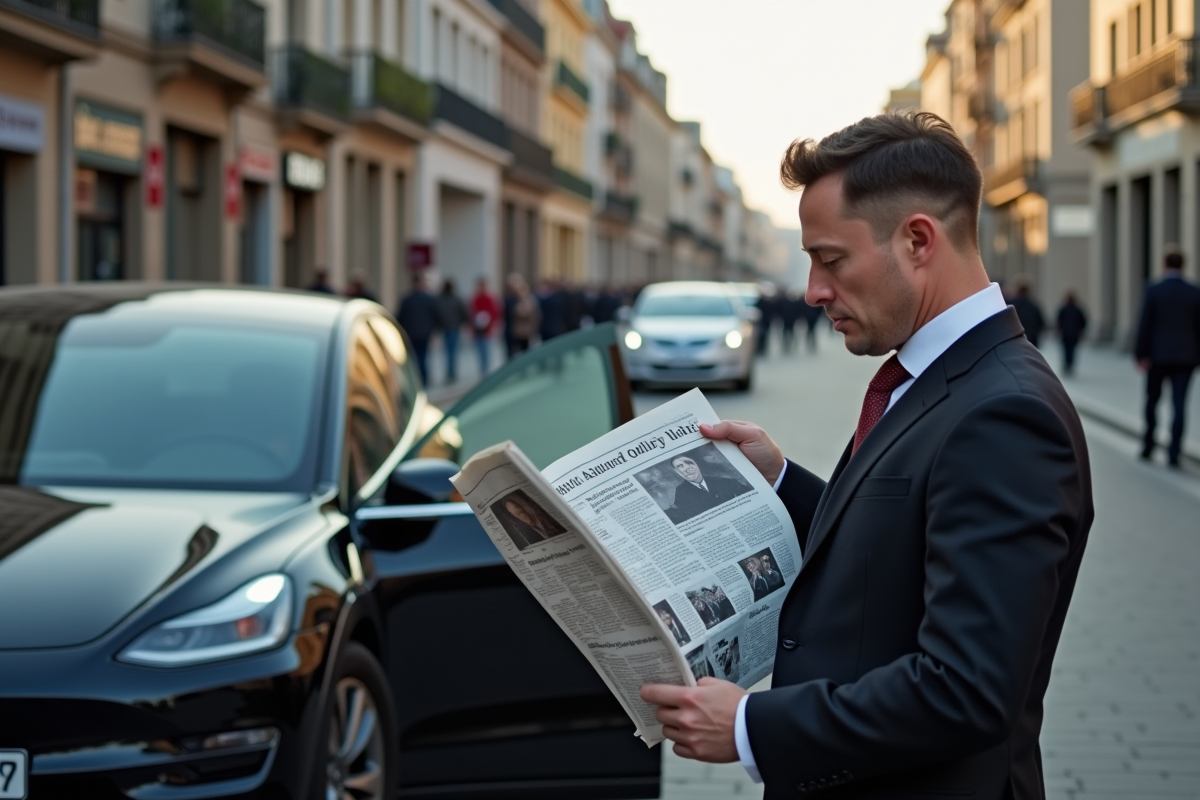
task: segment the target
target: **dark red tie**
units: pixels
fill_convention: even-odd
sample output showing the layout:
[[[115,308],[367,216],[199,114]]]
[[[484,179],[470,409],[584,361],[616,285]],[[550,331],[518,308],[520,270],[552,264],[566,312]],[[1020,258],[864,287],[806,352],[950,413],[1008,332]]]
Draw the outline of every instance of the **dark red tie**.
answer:
[[[899,361],[895,354],[882,364],[876,375],[870,382],[867,390],[855,435],[852,453],[857,451],[865,438],[882,417],[887,409],[893,391],[912,377]]]

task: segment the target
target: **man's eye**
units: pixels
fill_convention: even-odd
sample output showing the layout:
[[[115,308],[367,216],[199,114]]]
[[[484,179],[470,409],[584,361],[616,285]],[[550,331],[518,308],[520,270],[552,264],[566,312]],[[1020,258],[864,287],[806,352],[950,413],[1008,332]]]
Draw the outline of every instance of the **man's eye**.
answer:
[[[842,259],[837,258],[829,260],[823,262],[824,266],[829,269],[834,269],[840,263]]]

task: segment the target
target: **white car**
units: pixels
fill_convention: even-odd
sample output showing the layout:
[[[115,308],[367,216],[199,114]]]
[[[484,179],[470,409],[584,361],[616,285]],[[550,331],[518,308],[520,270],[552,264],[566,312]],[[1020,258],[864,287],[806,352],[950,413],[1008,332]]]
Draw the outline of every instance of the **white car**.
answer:
[[[740,298],[728,284],[697,281],[677,281],[649,285],[643,290],[629,316],[628,328],[623,337],[623,349],[628,377],[635,385],[643,383],[695,385],[731,382],[740,390],[748,390],[752,385],[754,354],[753,312],[745,308]]]

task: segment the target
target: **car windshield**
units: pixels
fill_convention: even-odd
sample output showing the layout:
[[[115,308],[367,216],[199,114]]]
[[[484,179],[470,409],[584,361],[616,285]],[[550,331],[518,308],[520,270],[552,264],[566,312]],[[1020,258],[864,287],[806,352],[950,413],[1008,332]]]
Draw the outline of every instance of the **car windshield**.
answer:
[[[637,315],[649,317],[712,316],[728,317],[734,314],[732,302],[728,297],[717,295],[653,295],[643,298],[637,309]]]
[[[314,479],[319,393],[327,335],[307,327],[207,319],[107,318],[103,315],[80,315],[70,321],[50,348],[25,347],[17,358],[0,358],[0,370],[16,378],[6,390],[22,394],[21,401],[0,403],[0,480],[28,485],[86,485],[163,488],[278,491],[308,491]],[[17,324],[0,323],[0,343],[21,337]]]

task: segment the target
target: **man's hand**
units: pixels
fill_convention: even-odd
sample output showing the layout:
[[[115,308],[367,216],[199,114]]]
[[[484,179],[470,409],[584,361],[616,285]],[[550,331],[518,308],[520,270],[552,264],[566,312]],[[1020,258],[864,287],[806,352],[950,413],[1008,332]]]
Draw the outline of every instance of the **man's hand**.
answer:
[[[663,734],[675,743],[673,752],[682,757],[712,763],[727,763],[739,760],[735,739],[735,723],[738,704],[747,692],[732,682],[706,677],[701,679],[695,688],[661,684],[648,684],[641,687],[640,694],[644,701],[659,706],[656,717],[663,726]]]
[[[784,458],[781,450],[766,433],[763,429],[751,423],[731,420],[725,420],[715,425],[700,424],[700,433],[710,439],[725,439],[738,445],[740,450],[760,472],[769,484],[773,485],[778,478],[784,466]]]

